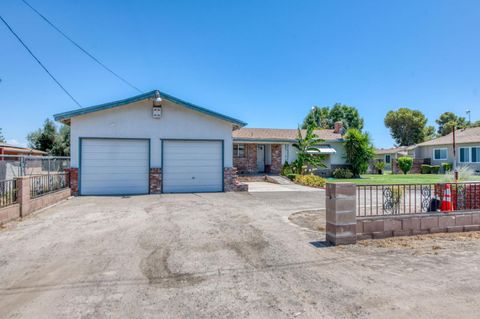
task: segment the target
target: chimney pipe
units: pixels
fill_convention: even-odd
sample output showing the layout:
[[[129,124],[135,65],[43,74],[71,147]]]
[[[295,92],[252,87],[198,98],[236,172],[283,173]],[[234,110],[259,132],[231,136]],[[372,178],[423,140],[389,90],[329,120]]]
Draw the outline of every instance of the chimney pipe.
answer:
[[[342,132],[343,127],[343,123],[342,121],[338,121],[334,123],[334,133],[338,134]]]

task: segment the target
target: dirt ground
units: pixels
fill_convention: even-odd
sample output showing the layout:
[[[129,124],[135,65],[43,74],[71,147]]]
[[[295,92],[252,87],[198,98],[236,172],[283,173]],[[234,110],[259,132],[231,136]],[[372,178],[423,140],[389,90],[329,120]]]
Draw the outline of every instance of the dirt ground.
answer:
[[[75,198],[0,230],[0,318],[325,318],[478,318],[480,294],[480,233],[438,235],[362,242],[354,246],[331,247],[325,244],[322,226],[317,220],[323,218],[324,192],[291,192],[263,193],[252,194],[205,194],[159,195],[127,197],[85,197]],[[308,220],[317,223],[309,226]]]

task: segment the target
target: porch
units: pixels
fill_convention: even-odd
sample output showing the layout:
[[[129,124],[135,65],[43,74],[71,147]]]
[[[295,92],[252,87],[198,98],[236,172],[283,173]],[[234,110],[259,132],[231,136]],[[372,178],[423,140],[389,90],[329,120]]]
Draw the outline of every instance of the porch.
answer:
[[[279,174],[282,167],[282,152],[285,144],[257,143],[234,143],[233,148],[233,165],[236,167],[239,174],[256,174],[260,173],[271,174]]]

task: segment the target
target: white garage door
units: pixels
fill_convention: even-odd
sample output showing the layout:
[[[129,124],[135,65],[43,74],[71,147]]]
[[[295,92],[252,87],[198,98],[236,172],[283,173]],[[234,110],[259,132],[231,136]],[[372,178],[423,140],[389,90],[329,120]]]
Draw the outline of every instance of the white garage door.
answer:
[[[80,195],[113,195],[136,194],[146,194],[149,190],[149,144],[148,140],[111,139],[82,139],[81,148],[80,189]]]
[[[181,141],[165,140],[163,143],[163,192],[167,193],[184,192],[218,192],[223,191],[223,157],[222,155],[223,149],[221,141]]]

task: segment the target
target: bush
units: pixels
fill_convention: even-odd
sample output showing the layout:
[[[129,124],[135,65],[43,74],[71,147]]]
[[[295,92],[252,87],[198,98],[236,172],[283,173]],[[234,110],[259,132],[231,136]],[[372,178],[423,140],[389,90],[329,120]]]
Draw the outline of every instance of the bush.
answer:
[[[438,165],[432,165],[431,168],[431,173],[434,174],[438,174],[440,170],[440,166]]]
[[[363,133],[356,129],[352,128],[347,131],[344,137],[345,142],[344,143],[346,155],[346,160],[351,166],[351,170],[354,177],[360,177],[360,175],[366,172],[369,166],[370,161],[374,158],[374,150],[370,137],[367,133]]]
[[[451,171],[453,168],[453,164],[451,163],[442,163],[441,165],[443,169],[443,173],[444,171],[445,173]]]
[[[285,175],[288,177],[286,178],[288,178],[293,181],[294,181],[296,177],[298,174],[292,173],[290,174]]]
[[[312,174],[313,175],[297,175],[294,180],[296,183],[301,184],[306,186],[317,187],[324,187],[326,183],[326,179],[323,178]]]
[[[422,165],[421,166],[421,174],[431,174],[431,166],[429,165],[424,164]]]
[[[376,161],[374,164],[374,166],[377,170],[378,174],[383,174],[383,170],[385,169],[386,163],[382,160],[380,161]]]
[[[283,166],[282,165],[281,174],[283,176],[288,176],[289,174],[293,174],[293,169],[291,165],[286,161],[285,162]]]
[[[333,176],[334,177],[338,179],[348,179],[353,177],[353,174],[351,170],[347,168],[338,168],[334,170],[332,174]]]
[[[413,159],[410,157],[405,156],[398,158],[397,162],[400,169],[404,174],[407,174],[411,169],[413,165]]]

